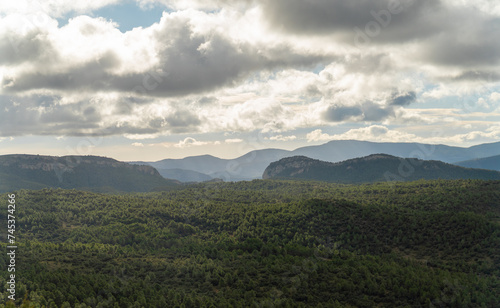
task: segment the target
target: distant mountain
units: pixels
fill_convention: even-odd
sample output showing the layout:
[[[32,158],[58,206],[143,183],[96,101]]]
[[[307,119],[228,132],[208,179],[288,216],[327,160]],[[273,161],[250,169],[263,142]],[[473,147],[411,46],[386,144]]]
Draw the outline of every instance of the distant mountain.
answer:
[[[490,156],[494,154],[500,154],[500,143],[484,144],[467,148],[457,147],[442,145],[436,145],[416,143],[380,143],[363,141],[347,140],[340,140],[336,141],[331,141],[322,145],[299,148],[292,152],[293,156],[305,156],[316,159],[332,162],[338,162],[357,157],[367,156],[373,154],[381,153],[404,158],[417,158],[425,160],[436,160],[449,163]]]
[[[495,156],[488,157],[470,160],[454,163],[459,166],[471,168],[475,168],[493,170],[500,171],[500,155]]]
[[[183,159],[167,159],[156,162],[133,162],[137,164],[148,164],[158,169],[179,169],[195,171],[216,178],[220,178],[226,181],[235,181],[256,179],[260,178],[267,166],[271,163],[285,157],[304,156],[329,162],[339,162],[358,157],[362,157],[374,154],[381,153],[404,158],[417,158],[425,160],[436,160],[451,163],[496,155],[500,155],[500,142],[475,146],[469,148],[455,147],[443,145],[435,145],[415,143],[383,143],[349,140],[336,140],[322,145],[303,147],[292,151],[273,149],[256,150],[234,159],[222,159],[208,155],[188,157]]]
[[[0,192],[6,192],[21,189],[40,189],[46,187],[58,187],[68,189],[76,188],[97,191],[109,191],[142,192],[150,191],[156,188],[174,187],[181,184],[177,181],[164,179],[154,167],[143,165],[133,165],[121,162],[108,158],[93,156],[71,156],[59,157],[32,155],[5,155],[0,157]]]
[[[263,179],[270,179],[278,178],[287,179],[306,179],[330,182],[347,183],[358,183],[388,181],[412,181],[422,179],[471,179],[500,180],[500,172],[477,169],[471,169],[457,166],[438,161],[429,161],[412,158],[402,158],[384,154],[375,154],[364,157],[352,159],[337,163],[332,163],[309,158],[304,156],[300,156],[285,158],[270,164],[263,173]]]
[[[157,169],[161,176],[165,177],[165,178],[177,180],[184,183],[193,182],[202,182],[209,181],[213,179],[211,176],[196,171],[174,168],[176,169],[161,169],[157,168]]]
[[[147,164],[155,168],[161,172],[166,169],[178,169],[194,171],[210,176],[212,178],[219,178],[225,181],[236,181],[257,179],[261,177],[263,170],[272,162],[289,155],[290,151],[275,149],[264,149],[250,152],[236,159],[223,159],[208,155],[188,157],[181,159],[167,159],[154,162],[146,162],[138,161],[129,163],[136,164]]]

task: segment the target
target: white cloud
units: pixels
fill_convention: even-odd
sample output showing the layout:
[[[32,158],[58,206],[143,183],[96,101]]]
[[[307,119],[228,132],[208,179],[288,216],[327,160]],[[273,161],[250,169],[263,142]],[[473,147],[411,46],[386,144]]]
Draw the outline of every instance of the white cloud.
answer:
[[[130,144],[135,147],[144,147],[144,144],[143,143],[139,143],[138,142]]]
[[[325,133],[323,133],[321,129],[317,129],[311,132],[306,135],[306,138],[308,142],[324,141],[328,141],[333,140],[333,136],[331,136]]]
[[[411,142],[415,141],[418,137],[416,135],[398,131],[394,130],[389,130],[387,127],[379,125],[372,125],[370,126],[356,129],[352,129],[342,134],[334,135],[330,137],[336,140],[360,140],[382,142]]]
[[[277,135],[269,138],[269,140],[276,141],[288,141],[295,140],[298,138],[294,135],[286,136],[281,135]]]
[[[496,102],[496,101],[500,101],[500,93],[496,92],[492,92],[494,93],[491,93],[490,98],[490,100]]]
[[[198,141],[195,139],[191,137],[188,137],[183,140],[180,141],[176,144],[174,144],[174,147],[183,148],[197,146],[201,146],[209,144],[209,142],[206,142]]]
[[[231,144],[234,143],[240,143],[244,141],[243,139],[225,139],[225,141],[223,142]]]
[[[6,1],[2,2],[2,6],[0,8],[0,14],[10,14],[17,13],[34,15],[39,13],[43,13],[55,17],[61,17],[68,13],[73,12],[81,14],[84,13],[88,13],[94,10],[110,5],[119,3],[121,0],[98,0],[76,1],[52,0],[36,1],[38,0],[17,0],[15,1]]]

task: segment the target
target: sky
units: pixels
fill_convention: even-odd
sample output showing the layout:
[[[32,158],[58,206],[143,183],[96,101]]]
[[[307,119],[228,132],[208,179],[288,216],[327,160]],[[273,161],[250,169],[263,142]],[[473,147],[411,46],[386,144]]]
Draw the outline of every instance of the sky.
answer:
[[[0,10],[0,154],[81,155],[99,155],[126,161],[148,161],[208,154],[224,158],[235,158],[257,149],[269,148],[292,149],[339,140],[353,139],[380,142],[416,142],[467,147],[473,145],[500,141],[500,3],[496,0],[310,0],[139,0],[41,1],[19,0],[2,3]]]

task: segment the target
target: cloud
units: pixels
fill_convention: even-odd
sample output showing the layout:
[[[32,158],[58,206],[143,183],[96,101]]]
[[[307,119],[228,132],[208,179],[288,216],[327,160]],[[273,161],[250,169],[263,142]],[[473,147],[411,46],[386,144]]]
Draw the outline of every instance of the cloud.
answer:
[[[494,93],[491,93],[490,98],[491,101],[500,101],[500,93],[496,92],[492,92]]]
[[[32,0],[19,0],[17,1],[10,1],[3,3],[0,9],[0,14],[6,14],[21,13],[28,14],[32,16],[41,13],[47,14],[53,17],[62,17],[71,12],[82,14],[83,13],[87,13],[100,8],[119,3],[119,0],[99,0],[77,1],[46,0],[42,1]]]
[[[135,147],[144,147],[144,144],[143,143],[139,143],[138,142],[130,144]]]
[[[118,3],[114,0],[74,3],[51,0],[29,7],[22,1],[0,7],[0,136],[43,135],[66,136],[101,136],[122,135],[131,140],[151,139],[176,134],[261,131],[279,134],[268,139],[274,141],[295,141],[296,130],[323,125],[342,126],[346,123],[367,123],[371,130],[350,132],[351,137],[366,135],[375,138],[412,138],[371,125],[407,125],[411,123],[428,123],[448,125],[466,116],[454,111],[443,115],[425,110],[432,102],[444,110],[467,101],[490,108],[499,98],[500,43],[497,38],[500,25],[499,5],[485,0],[473,5],[465,1],[437,0],[310,1],[288,0],[265,1],[259,0],[160,0],[137,0],[143,6],[162,5],[168,8],[157,24],[121,33],[113,22],[102,17],[94,17],[94,9]],[[330,140],[332,136],[316,130],[307,135],[310,141]],[[193,146],[202,141],[184,139],[176,145],[183,147]],[[56,18],[63,16],[74,16],[62,27]],[[418,101],[422,109],[408,108]],[[75,16],[86,11],[92,16]],[[461,140],[477,140],[463,135]]]
[[[384,126],[380,125],[371,125],[371,126],[354,129],[352,129],[342,134],[332,135],[330,136],[330,140],[362,140],[366,141],[387,142],[405,142],[414,141],[418,137],[412,134],[402,132],[395,130],[391,130]]]
[[[398,94],[393,97],[391,103],[390,102],[391,105],[402,106],[407,106],[416,101],[416,92],[414,91],[410,91],[410,92],[402,94]]]
[[[299,0],[279,0],[275,1],[261,1],[266,16],[271,24],[275,27],[279,27],[282,31],[296,33],[304,35],[337,35],[353,42],[352,38],[356,35],[354,28],[364,31],[371,28],[376,35],[371,36],[378,41],[392,41],[410,40],[430,35],[438,23],[434,20],[429,20],[428,14],[441,10],[439,1],[401,1],[385,0],[359,1],[355,2],[347,0],[303,2]]]
[[[231,144],[236,143],[240,143],[244,141],[243,139],[225,139],[225,141],[223,142]]]
[[[198,141],[195,139],[191,137],[188,137],[183,140],[179,141],[178,143],[174,145],[174,147],[183,148],[197,146],[201,146],[209,144],[209,142],[206,142]]]
[[[298,138],[294,135],[286,136],[281,135],[277,135],[269,138],[269,140],[276,141],[285,141],[283,142],[295,140]]]
[[[325,133],[323,133],[321,129],[317,129],[311,132],[306,135],[306,138],[308,142],[327,141],[329,141],[333,139],[333,137]]]
[[[76,38],[82,50],[71,50],[79,54],[70,58],[63,57],[64,50],[51,53],[52,58],[69,59],[68,63],[56,63],[43,69],[38,68],[44,63],[31,59],[33,66],[31,70],[6,72],[1,85],[4,91],[14,93],[37,89],[49,89],[61,91],[111,91],[130,92],[141,95],[169,97],[200,93],[235,84],[253,72],[264,69],[268,70],[292,66],[311,66],[327,58],[319,54],[298,52],[291,46],[280,44],[269,46],[231,38],[222,31],[215,28],[214,24],[221,16],[199,12],[185,11],[173,13],[165,13],[159,23],[147,29],[140,29],[122,34],[116,29],[116,25],[101,19],[93,19],[89,17],[78,17],[69,21],[68,25],[60,29],[53,29],[51,34],[56,41],[49,44],[58,46]],[[127,69],[128,64],[134,69],[131,52],[126,53],[130,49],[153,49],[145,52],[149,66],[140,71]],[[128,40],[141,34],[148,38],[140,48],[131,46]],[[29,58],[29,54],[38,54],[39,43],[31,41],[30,50],[24,58]],[[92,50],[92,46],[99,46],[100,51]],[[7,56],[5,62],[13,57]]]
[[[326,111],[323,113],[323,118],[327,121],[338,122],[346,120],[349,120],[359,116],[363,115],[363,112],[360,107],[341,106],[337,105],[333,105],[329,107],[328,107]]]
[[[331,105],[323,112],[322,117],[325,121],[333,122],[352,121],[360,121],[379,122],[391,117],[395,116],[394,112],[394,108],[391,106],[384,106],[368,101],[352,106],[347,106]]]

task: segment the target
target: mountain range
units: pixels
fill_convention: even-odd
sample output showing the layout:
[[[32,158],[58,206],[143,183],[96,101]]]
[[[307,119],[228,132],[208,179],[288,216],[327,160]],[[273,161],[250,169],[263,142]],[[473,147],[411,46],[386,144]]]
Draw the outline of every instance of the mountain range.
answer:
[[[183,182],[226,181],[235,181],[259,179],[266,176],[265,170],[274,163],[286,157],[304,156],[304,159],[320,160],[324,163],[336,163],[359,157],[364,157],[375,154],[383,154],[397,157],[439,161],[456,164],[462,166],[498,170],[500,158],[500,143],[485,144],[467,148],[411,143],[379,143],[359,141],[333,141],[322,145],[299,148],[293,151],[274,149],[255,150],[235,159],[223,159],[208,155],[188,157],[181,159],[167,159],[155,162],[141,162],[125,163],[109,158],[93,156],[70,156],[58,157],[34,155],[8,155],[0,156],[0,193],[20,189],[38,189],[46,187],[74,188],[99,191],[141,192],[170,189],[179,185]],[[470,175],[448,165],[439,169],[463,178]],[[415,176],[422,178],[430,178],[416,172]],[[348,169],[353,177],[357,177],[354,170]],[[426,172],[439,172],[430,168]],[[449,178],[440,173],[439,178]],[[386,170],[392,170],[387,164]],[[409,160],[410,164],[417,160]],[[414,179],[410,177],[403,180]]]
[[[21,189],[40,189],[48,187],[71,189],[76,188],[86,190],[106,192],[144,192],[174,187],[180,184],[177,180],[167,180],[159,174],[157,170],[148,165],[132,165],[109,158],[93,156],[68,156],[60,157],[33,155],[5,155],[0,157],[0,192],[6,192]]]
[[[253,151],[234,159],[222,159],[210,155],[194,156],[181,159],[167,159],[154,162],[147,162],[139,161],[130,163],[137,164],[147,164],[154,167],[163,174],[167,174],[165,170],[176,169],[176,173],[183,176],[167,173],[174,179],[184,182],[199,181],[200,177],[204,179],[211,178],[220,178],[226,181],[234,181],[259,179],[269,164],[283,158],[297,156],[303,156],[328,162],[339,162],[358,157],[362,157],[374,154],[386,154],[404,158],[417,158],[425,160],[436,160],[448,163],[454,163],[500,155],[500,142],[487,144],[483,144],[466,148],[442,145],[435,145],[416,143],[380,143],[364,141],[346,140],[337,140],[321,145],[304,147],[291,151],[276,149],[266,149]],[[197,172],[192,177],[180,171],[187,170]]]
[[[500,180],[500,172],[489,170],[467,168],[445,163],[440,161],[430,161],[413,158],[402,158],[384,154],[373,154],[368,156],[359,158],[352,159],[336,163],[327,162],[309,158],[304,156],[289,157],[270,164],[263,174],[263,179],[305,179],[348,184],[387,181],[414,181],[422,179],[428,180],[439,179],[467,179]]]

